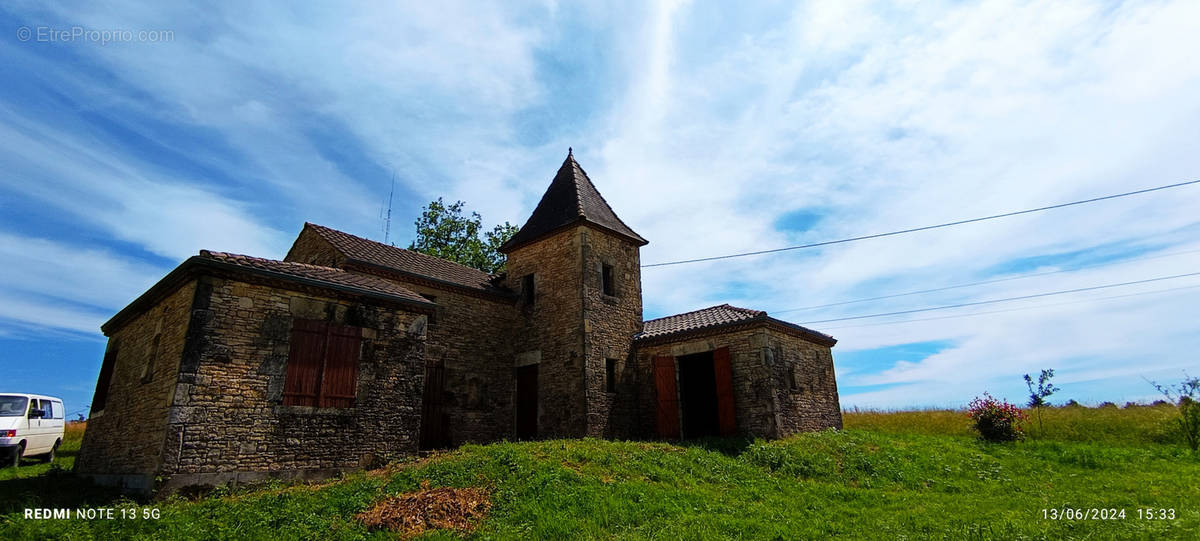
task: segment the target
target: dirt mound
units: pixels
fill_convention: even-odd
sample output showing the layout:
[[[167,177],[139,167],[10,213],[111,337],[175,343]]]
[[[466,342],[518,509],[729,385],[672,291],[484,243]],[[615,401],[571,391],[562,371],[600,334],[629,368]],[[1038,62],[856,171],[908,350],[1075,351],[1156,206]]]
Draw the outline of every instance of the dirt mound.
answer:
[[[371,529],[384,529],[400,533],[406,538],[419,535],[427,530],[446,529],[469,531],[475,526],[476,521],[484,516],[491,506],[487,490],[476,488],[457,489],[447,487],[430,489],[428,481],[423,481],[421,491],[408,493],[382,500],[369,509],[355,516]]]

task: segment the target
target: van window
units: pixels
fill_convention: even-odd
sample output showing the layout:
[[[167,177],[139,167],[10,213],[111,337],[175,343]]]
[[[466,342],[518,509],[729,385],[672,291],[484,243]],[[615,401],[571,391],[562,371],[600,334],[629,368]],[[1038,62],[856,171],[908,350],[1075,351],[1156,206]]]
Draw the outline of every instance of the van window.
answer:
[[[43,410],[43,418],[54,418],[54,413],[53,402],[48,400],[41,400],[41,406]]]
[[[7,395],[0,395],[0,417],[15,417],[24,416],[27,410],[28,400],[26,397]]]
[[[62,402],[58,401],[52,401],[54,414],[51,418],[58,419],[62,419],[64,416],[63,406]]]

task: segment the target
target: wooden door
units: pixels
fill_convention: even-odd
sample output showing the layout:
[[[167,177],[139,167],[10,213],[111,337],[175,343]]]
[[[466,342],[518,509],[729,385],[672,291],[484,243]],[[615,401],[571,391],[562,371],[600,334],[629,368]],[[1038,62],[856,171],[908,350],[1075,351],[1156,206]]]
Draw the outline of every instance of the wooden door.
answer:
[[[716,387],[719,435],[728,436],[735,434],[737,430],[735,414],[730,351],[727,347],[717,349],[713,353],[713,364]]]
[[[654,360],[654,368],[657,397],[657,428],[659,437],[666,439],[679,439],[680,433],[678,403],[678,396],[676,386],[675,359],[671,356],[657,356]]]
[[[448,426],[443,399],[444,395],[445,369],[440,359],[426,359],[425,384],[423,396],[423,406],[420,445],[420,449],[434,449],[449,447]]]
[[[524,366],[516,369],[516,435],[518,439],[533,439],[537,437],[538,419],[538,364]]]

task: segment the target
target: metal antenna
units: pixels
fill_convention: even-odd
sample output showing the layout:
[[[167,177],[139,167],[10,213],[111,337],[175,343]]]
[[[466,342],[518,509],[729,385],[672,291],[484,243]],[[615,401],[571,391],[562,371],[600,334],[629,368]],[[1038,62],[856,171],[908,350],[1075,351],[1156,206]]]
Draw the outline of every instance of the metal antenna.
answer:
[[[390,230],[390,226],[394,188],[395,178],[395,174],[393,170],[391,183],[391,187],[389,191],[389,195],[386,219],[385,224],[385,232],[384,244],[389,244]]]

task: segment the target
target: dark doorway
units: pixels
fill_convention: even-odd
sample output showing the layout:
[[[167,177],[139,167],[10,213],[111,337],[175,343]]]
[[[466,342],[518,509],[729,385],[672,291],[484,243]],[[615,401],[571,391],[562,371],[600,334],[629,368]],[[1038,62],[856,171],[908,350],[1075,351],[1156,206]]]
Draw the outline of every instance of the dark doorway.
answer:
[[[425,370],[425,383],[420,441],[420,449],[436,449],[449,447],[450,443],[447,431],[448,423],[443,401],[445,380],[445,368],[440,359],[427,359]]]
[[[516,437],[522,440],[535,439],[537,435],[538,391],[538,364],[524,366],[516,369]]]
[[[683,437],[691,439],[719,435],[718,405],[717,398],[717,384],[714,368],[713,351],[678,357],[680,392],[682,413]]]

